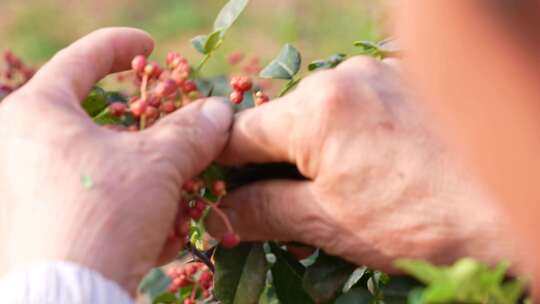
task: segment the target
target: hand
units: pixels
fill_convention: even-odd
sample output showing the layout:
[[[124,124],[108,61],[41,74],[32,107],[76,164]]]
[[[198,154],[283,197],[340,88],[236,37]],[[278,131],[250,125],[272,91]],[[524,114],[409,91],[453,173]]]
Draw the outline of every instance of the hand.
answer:
[[[489,261],[497,261],[507,254],[506,242],[500,238],[501,224],[497,211],[485,205],[487,200],[473,182],[430,133],[427,121],[407,100],[396,65],[359,57],[347,61],[334,70],[321,72],[304,80],[294,92],[268,104],[239,113],[236,118],[228,145],[220,158],[223,163],[231,165],[254,163],[288,162],[295,164],[308,181],[271,180],[245,186],[226,196],[222,206],[242,240],[267,240],[296,241],[322,248],[329,253],[343,257],[353,262],[393,272],[392,262],[397,258],[419,258],[439,262],[447,262],[465,255],[474,256]],[[209,231],[218,237],[222,236],[220,217],[211,214],[208,221]]]
[[[151,37],[137,29],[101,29],[89,35],[59,53],[35,75],[28,84],[7,98],[0,106],[0,218],[0,269],[3,273],[28,264],[45,260],[62,260],[71,261],[98,271],[133,293],[144,274],[157,264],[173,258],[182,245],[180,240],[173,241],[166,239],[175,219],[182,184],[202,171],[222,150],[227,139],[233,111],[225,103],[213,100],[199,101],[176,112],[145,131],[138,133],[118,133],[95,125],[78,104],[89,92],[94,84],[107,74],[128,69],[132,58],[140,54],[148,55],[154,46]]]

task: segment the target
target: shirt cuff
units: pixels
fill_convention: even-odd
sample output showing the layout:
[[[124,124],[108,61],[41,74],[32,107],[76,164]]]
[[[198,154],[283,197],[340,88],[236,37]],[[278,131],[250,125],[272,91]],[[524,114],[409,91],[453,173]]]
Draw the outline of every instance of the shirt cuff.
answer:
[[[0,295],[2,303],[11,304],[105,304],[111,303],[118,304],[133,304],[133,301],[126,291],[114,282],[107,279],[100,274],[91,270],[72,263],[64,262],[49,262],[41,264],[37,264],[26,269],[17,271],[0,278]]]

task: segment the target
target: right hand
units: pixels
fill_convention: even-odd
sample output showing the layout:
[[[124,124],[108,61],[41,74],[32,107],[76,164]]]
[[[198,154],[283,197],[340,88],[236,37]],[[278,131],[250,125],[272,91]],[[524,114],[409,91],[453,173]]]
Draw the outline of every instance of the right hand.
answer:
[[[416,258],[439,262],[448,262],[465,255],[477,257],[489,261],[497,261],[507,254],[506,244],[500,237],[501,226],[498,213],[484,204],[487,200],[428,130],[427,123],[408,101],[400,78],[395,66],[368,58],[358,57],[345,62],[335,69],[318,73],[305,79],[294,92],[268,104],[238,113],[229,143],[221,157],[223,163],[236,166],[252,163],[288,162],[297,166],[308,181],[272,180],[259,182],[239,188],[224,199],[222,206],[243,241],[264,240],[296,241],[322,248],[330,254],[341,256],[353,262],[388,271],[393,271],[392,263],[397,258]],[[208,221],[208,230],[219,238],[223,235],[220,217],[211,214]]]

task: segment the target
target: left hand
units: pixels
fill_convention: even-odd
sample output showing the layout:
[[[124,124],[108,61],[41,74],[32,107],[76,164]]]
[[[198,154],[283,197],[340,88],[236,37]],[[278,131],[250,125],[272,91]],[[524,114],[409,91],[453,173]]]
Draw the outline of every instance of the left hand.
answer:
[[[128,69],[132,58],[140,54],[149,55],[154,45],[148,34],[137,30],[116,28],[97,31],[80,40],[59,53],[35,75],[29,83],[3,101],[0,107],[0,246],[0,275],[35,262],[50,260],[71,261],[100,272],[133,293],[144,274],[153,267],[174,257],[182,244],[180,240],[166,240],[177,212],[181,185],[201,172],[221,151],[227,139],[233,111],[224,102],[212,100],[198,101],[175,112],[149,129],[139,133],[118,133],[95,125],[78,104],[89,92],[96,82],[108,74]]]

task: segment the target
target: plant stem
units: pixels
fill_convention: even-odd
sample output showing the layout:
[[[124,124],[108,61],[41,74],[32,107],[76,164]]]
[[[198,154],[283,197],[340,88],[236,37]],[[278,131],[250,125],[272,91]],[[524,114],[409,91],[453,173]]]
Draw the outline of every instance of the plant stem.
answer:
[[[140,119],[139,126],[140,130],[144,130],[146,127],[146,118],[144,114],[142,114]]]
[[[282,97],[292,89],[300,82],[302,78],[298,78],[298,79],[293,78],[289,80],[283,89],[279,94],[278,97]]]
[[[141,92],[141,96],[142,100],[146,101],[147,97],[147,93],[148,79],[148,75],[145,74],[143,77],[141,84],[140,90]]]
[[[202,262],[213,272],[215,271],[215,268],[210,258],[203,253],[198,250],[189,242],[186,245],[186,246],[192,255]]]
[[[199,75],[202,69],[210,58],[212,54],[213,53],[207,53],[202,59],[196,68],[194,72],[194,76],[195,78],[199,77]]]
[[[233,233],[234,231],[230,222],[228,218],[222,210],[221,210],[217,207],[213,205],[211,205],[212,210],[221,218],[224,223],[226,227],[228,232]]]

